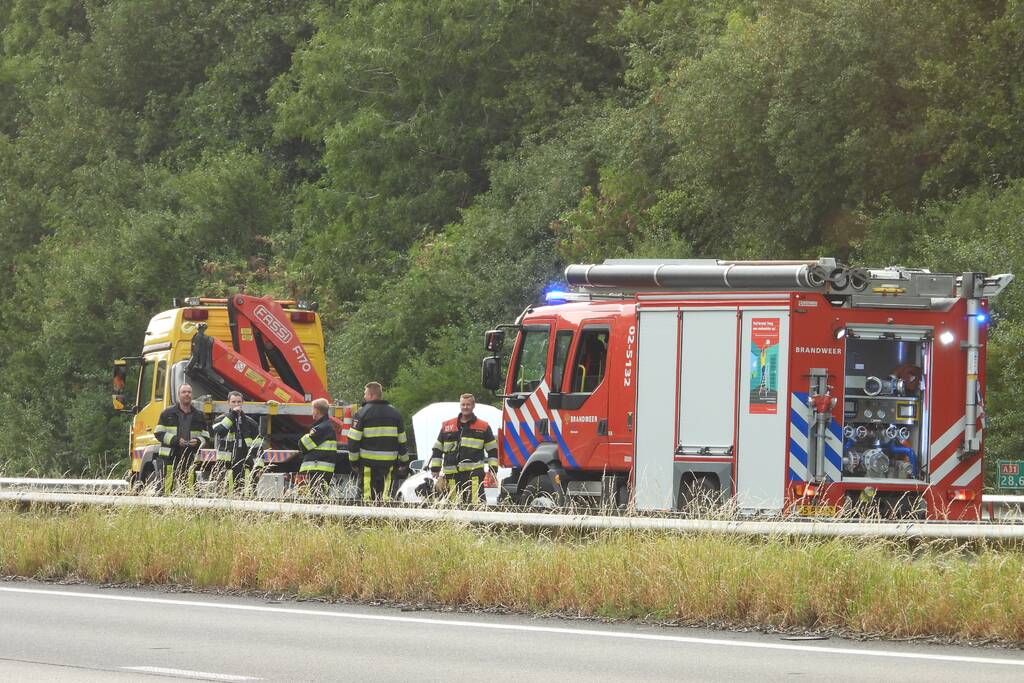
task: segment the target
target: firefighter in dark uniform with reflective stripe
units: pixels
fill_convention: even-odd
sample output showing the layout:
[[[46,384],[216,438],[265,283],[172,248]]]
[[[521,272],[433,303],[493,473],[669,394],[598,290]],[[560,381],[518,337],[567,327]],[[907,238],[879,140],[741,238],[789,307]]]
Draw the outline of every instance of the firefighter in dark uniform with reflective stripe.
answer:
[[[439,472],[436,488],[440,494],[446,489],[453,502],[464,501],[478,503],[483,501],[483,480],[485,468],[496,474],[498,466],[496,440],[489,424],[475,416],[475,397],[471,394],[463,394],[460,398],[460,415],[444,423],[432,450],[430,469],[436,476]]]
[[[188,384],[182,384],[178,390],[178,399],[177,403],[161,412],[153,433],[160,445],[155,464],[157,476],[163,479],[163,492],[167,495],[171,494],[175,478],[186,478],[190,489],[194,486],[194,472],[193,463],[196,452],[211,440],[205,415],[192,407],[192,387]]]
[[[312,414],[315,421],[310,431],[300,439],[300,448],[303,454],[299,472],[306,475],[310,492],[314,497],[326,497],[328,485],[334,474],[337,452],[336,434],[335,429],[328,416],[329,404],[325,398],[317,398],[311,404]]]
[[[353,424],[348,433],[349,459],[360,490],[360,497],[365,501],[390,499],[393,476],[397,470],[407,469],[409,461],[407,450],[407,438],[402,416],[395,408],[382,398],[382,386],[376,382],[370,382],[364,386],[364,404],[353,418]]]
[[[213,425],[212,430],[217,447],[217,463],[218,479],[226,474],[228,494],[234,493],[236,485],[240,485],[243,493],[251,492],[256,450],[261,442],[258,422],[243,413],[243,395],[239,392],[233,391],[228,394],[229,410]]]

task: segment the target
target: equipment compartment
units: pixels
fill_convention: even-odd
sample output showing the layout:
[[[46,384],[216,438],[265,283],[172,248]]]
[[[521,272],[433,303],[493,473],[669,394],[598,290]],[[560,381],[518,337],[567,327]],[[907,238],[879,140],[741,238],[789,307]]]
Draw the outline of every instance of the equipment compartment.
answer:
[[[928,365],[930,336],[919,331],[906,332],[848,329],[846,337],[846,357],[843,408],[844,415],[842,473],[844,478],[923,480],[926,469],[926,454],[922,447],[928,408]]]

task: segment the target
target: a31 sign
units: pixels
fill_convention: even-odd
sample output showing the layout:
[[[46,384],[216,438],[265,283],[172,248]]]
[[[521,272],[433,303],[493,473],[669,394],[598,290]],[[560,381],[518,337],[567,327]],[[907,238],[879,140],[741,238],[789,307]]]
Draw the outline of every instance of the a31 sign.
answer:
[[[997,463],[998,487],[1006,489],[1024,489],[1024,461],[1013,461],[999,460]]]

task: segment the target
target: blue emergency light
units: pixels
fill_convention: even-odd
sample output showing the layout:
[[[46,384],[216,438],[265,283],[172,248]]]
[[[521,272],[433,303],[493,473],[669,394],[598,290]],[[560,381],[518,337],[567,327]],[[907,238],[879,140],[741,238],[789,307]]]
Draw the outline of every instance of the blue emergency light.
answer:
[[[571,296],[569,292],[558,290],[552,290],[545,292],[544,297],[545,301],[550,304],[556,304],[568,302]]]

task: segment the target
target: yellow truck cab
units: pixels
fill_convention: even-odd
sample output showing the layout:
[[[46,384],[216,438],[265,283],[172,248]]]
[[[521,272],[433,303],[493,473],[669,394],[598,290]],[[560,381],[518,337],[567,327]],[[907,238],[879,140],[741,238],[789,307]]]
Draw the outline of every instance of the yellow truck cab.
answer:
[[[131,464],[128,476],[133,483],[146,483],[152,474],[153,460],[158,447],[153,432],[161,412],[175,402],[178,389],[186,381],[186,367],[192,354],[192,340],[199,331],[230,346],[232,341],[227,299],[192,297],[172,302],[173,308],[159,313],[150,320],[143,341],[140,355],[114,360],[114,391],[113,402],[115,409],[132,415],[128,446]],[[326,380],[323,331],[316,305],[292,300],[277,300],[304,351],[309,364],[325,386]],[[253,402],[244,390],[246,398],[244,409],[248,415],[260,417],[265,432],[270,431],[273,415],[308,415],[310,404],[272,400]],[[213,387],[190,375],[187,381],[193,385],[194,405],[211,417],[227,410],[225,386]],[[138,378],[133,404],[126,395],[129,373],[138,365]],[[277,371],[264,362],[264,370],[277,378]],[[341,406],[332,406],[332,415],[341,415]]]

